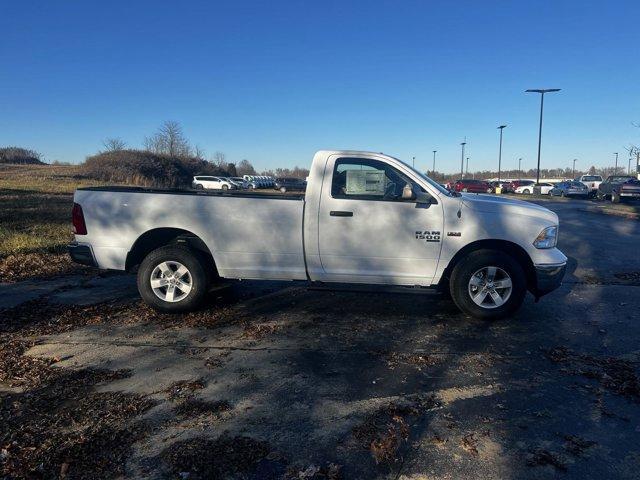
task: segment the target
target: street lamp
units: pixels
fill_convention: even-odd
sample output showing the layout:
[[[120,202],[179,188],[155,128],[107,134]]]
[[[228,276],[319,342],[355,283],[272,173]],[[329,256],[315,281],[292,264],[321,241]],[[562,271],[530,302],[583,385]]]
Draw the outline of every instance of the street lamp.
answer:
[[[499,156],[498,177],[498,182],[500,182],[501,178],[501,158],[502,146],[503,134],[503,130],[508,125],[502,125],[498,127],[497,127],[500,131],[499,152]]]
[[[628,175],[631,175],[631,162],[632,160],[631,151],[630,154],[628,162]]]
[[[436,154],[437,150],[434,150],[433,153],[433,168],[432,173],[435,178],[435,172]]]
[[[551,93],[560,91],[562,89],[528,89],[524,92],[535,93],[540,93],[541,95],[540,113],[539,128],[538,148],[537,163],[536,183],[539,183],[540,171],[540,163],[541,145],[542,123],[543,119],[543,115],[544,93]]]
[[[468,178],[469,169],[468,171],[469,161],[469,157],[466,157],[466,167],[465,172],[466,172],[465,174]]]
[[[466,140],[465,142],[461,142],[461,179],[464,178],[464,149],[465,151]]]
[[[412,166],[415,170],[415,156],[413,156],[412,159]]]
[[[618,152],[616,152],[614,153],[615,157],[615,162],[614,175],[617,175],[618,157]]]
[[[573,173],[572,178],[575,179],[575,164],[577,160],[578,159],[573,159]]]
[[[521,177],[521,164],[522,158],[519,158],[518,163],[518,176]]]

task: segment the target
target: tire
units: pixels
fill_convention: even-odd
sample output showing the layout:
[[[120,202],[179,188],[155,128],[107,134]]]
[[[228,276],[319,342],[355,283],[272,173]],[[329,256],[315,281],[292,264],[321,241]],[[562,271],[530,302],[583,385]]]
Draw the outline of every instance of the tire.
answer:
[[[224,191],[227,191],[229,189],[228,185],[222,185],[221,189]]]
[[[560,195],[563,199],[565,196],[565,192],[563,191],[561,191]]]
[[[515,259],[505,253],[492,250],[477,250],[469,254],[455,266],[450,279],[450,290],[453,301],[462,312],[476,318],[486,320],[492,320],[506,317],[514,313],[521,305],[527,292],[526,278],[522,267]],[[494,280],[506,284],[507,276],[511,283],[510,291],[505,288],[495,288],[491,291],[497,294],[503,303],[497,305],[490,292],[481,298],[475,297],[483,304],[478,304],[472,297],[472,292],[478,290],[478,295],[482,295],[483,281],[480,272],[484,272],[486,280],[492,268],[496,268]]]
[[[618,192],[612,191],[611,196],[611,202],[614,203],[619,203],[621,202],[621,198]]]
[[[255,188],[256,187],[252,184],[249,184],[248,188],[251,190],[254,190]]]
[[[202,184],[197,184],[195,187],[195,189],[199,190],[203,190],[204,188]]]
[[[201,304],[209,288],[210,278],[204,267],[205,261],[197,252],[182,246],[169,245],[157,249],[148,254],[142,262],[138,270],[137,279],[138,290],[143,300],[153,308],[161,312],[174,313],[191,311],[197,309]],[[177,277],[168,278],[160,272],[171,270],[173,274],[178,274],[179,265],[187,270],[177,279],[181,281],[173,286],[173,295],[169,291],[170,285],[153,288],[151,284],[152,280],[163,282],[175,282]],[[179,284],[185,285],[184,290],[180,289]],[[174,300],[169,300],[172,295]],[[191,287],[186,291],[187,286]]]
[[[524,193],[529,195],[533,193],[532,192],[530,189],[526,189],[525,188]]]
[[[284,187],[280,187],[279,191],[284,194],[284,192],[285,194],[287,190],[286,187],[282,186]]]
[[[599,201],[603,201],[604,199],[604,197],[600,191],[597,191],[595,195],[595,198]]]

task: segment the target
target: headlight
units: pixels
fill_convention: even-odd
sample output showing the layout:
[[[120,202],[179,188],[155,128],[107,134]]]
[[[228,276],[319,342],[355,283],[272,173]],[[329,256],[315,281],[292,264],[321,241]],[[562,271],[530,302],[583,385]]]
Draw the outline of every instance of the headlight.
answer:
[[[543,249],[554,248],[557,244],[558,226],[552,226],[544,229],[536,238],[533,243],[534,246],[539,249]]]

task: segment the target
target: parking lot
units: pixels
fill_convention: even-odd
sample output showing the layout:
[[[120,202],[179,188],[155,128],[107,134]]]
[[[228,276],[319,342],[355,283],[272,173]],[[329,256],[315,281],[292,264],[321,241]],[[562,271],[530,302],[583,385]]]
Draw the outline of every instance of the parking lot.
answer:
[[[640,225],[632,210],[611,211],[592,202],[535,199],[560,215],[560,248],[570,259],[564,286],[536,303],[530,295],[519,313],[511,319],[489,323],[464,317],[444,295],[430,291],[340,286],[317,288],[301,284],[242,282],[212,293],[210,306],[196,313],[177,316],[155,314],[139,301],[132,277],[117,275],[73,275],[53,280],[0,285],[1,374],[0,443],[3,474],[9,477],[35,472],[44,477],[249,478],[388,478],[415,479],[480,478],[640,478],[640,346],[640,257],[637,253]]]

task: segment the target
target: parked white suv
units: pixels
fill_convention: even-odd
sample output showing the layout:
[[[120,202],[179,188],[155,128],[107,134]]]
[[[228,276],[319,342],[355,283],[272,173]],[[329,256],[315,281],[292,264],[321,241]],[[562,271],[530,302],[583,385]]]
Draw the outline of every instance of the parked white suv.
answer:
[[[192,187],[195,189],[202,189],[225,190],[231,190],[237,188],[236,184],[227,179],[223,177],[207,176],[195,176],[192,182]]]

